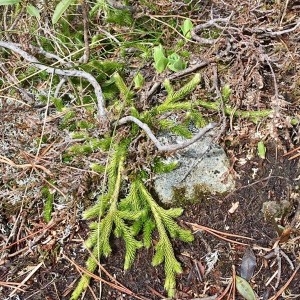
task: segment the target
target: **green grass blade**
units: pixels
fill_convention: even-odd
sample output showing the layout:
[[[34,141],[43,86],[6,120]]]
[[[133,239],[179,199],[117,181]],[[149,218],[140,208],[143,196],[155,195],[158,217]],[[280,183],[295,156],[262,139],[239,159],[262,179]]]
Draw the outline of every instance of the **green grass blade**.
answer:
[[[52,18],[52,24],[56,24],[61,17],[62,15],[74,1],[75,0],[63,0],[59,2],[54,11]]]

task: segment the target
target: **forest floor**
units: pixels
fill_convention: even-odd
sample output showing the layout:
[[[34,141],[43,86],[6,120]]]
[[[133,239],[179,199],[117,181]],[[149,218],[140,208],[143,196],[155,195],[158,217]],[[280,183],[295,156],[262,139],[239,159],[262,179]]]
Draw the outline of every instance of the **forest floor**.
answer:
[[[251,249],[256,258],[256,267],[248,282],[261,300],[300,299],[300,184],[299,148],[300,109],[300,1],[243,1],[239,4],[228,1],[165,1],[158,3],[127,1],[125,6],[114,1],[101,1],[98,13],[88,18],[87,13],[95,3],[74,4],[55,25],[50,24],[53,10],[42,4],[39,19],[29,14],[24,3],[13,6],[0,6],[0,42],[17,43],[23,50],[47,64],[44,54],[30,46],[47,47],[48,52],[71,59],[78,69],[83,69],[94,75],[103,87],[104,97],[109,98],[108,115],[114,123],[113,109],[117,109],[119,104],[111,100],[118,95],[112,83],[109,67],[100,77],[97,64],[101,59],[115,63],[114,70],[119,67],[127,85],[133,85],[133,78],[139,71],[144,77],[143,87],[134,89],[137,111],[147,110],[161,102],[166,93],[161,85],[165,78],[171,79],[177,87],[189,76],[199,71],[202,80],[188,100],[204,99],[195,109],[207,119],[219,123],[220,131],[218,142],[225,150],[231,162],[230,171],[236,181],[235,191],[225,195],[205,195],[197,203],[185,204],[182,216],[178,218],[178,224],[193,231],[195,239],[191,244],[172,239],[175,254],[184,271],[177,276],[175,299],[242,299],[233,286],[235,274],[239,274],[244,254]],[[94,91],[79,78],[75,80],[68,78],[58,97],[55,91],[60,79],[46,72],[38,73],[36,68],[19,54],[4,47],[0,44],[0,286],[0,299],[37,299],[58,300],[69,299],[82,273],[89,253],[82,244],[89,234],[89,222],[82,219],[82,212],[97,200],[104,180],[102,175],[89,167],[95,162],[106,163],[107,156],[99,150],[76,153],[69,150],[72,145],[81,145],[83,138],[74,139],[71,135],[75,128],[86,129],[91,137],[103,136],[103,128],[95,120],[95,110],[88,109]],[[111,255],[101,258],[101,263],[82,299],[163,299],[168,297],[164,287],[165,274],[163,266],[152,267],[153,248],[139,250],[131,268],[124,271],[125,244],[121,239],[113,238]],[[153,47],[159,44],[181,55],[187,63],[188,72],[166,70],[159,74],[153,66]],[[141,168],[160,154],[142,132],[133,142],[131,149],[135,168]],[[277,205],[289,203],[288,208],[272,214],[262,209],[268,200]],[[187,38],[181,32],[183,21],[188,18],[192,21],[193,26]],[[230,95],[218,106],[215,100],[224,94],[224,86],[230,86]],[[130,21],[118,22],[111,20],[125,11],[130,15]],[[45,204],[53,195],[54,203],[48,219]],[[176,112],[176,119],[184,121],[187,111]],[[55,99],[60,97],[68,110],[60,109]],[[95,42],[96,33],[104,35],[105,39]],[[159,236],[154,232],[152,243],[156,244]],[[122,113],[129,116],[131,108],[125,108]],[[126,135],[130,130],[126,126],[121,133]]]

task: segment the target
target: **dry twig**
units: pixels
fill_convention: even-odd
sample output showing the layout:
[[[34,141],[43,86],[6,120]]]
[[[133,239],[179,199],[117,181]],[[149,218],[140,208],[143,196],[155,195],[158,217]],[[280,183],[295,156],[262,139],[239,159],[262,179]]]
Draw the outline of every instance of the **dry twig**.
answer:
[[[205,226],[200,225],[195,223],[185,222],[185,224],[186,224],[192,227],[192,228],[195,232],[200,231],[205,231],[223,240],[233,243],[241,245],[249,245],[241,242],[239,242],[225,237],[227,236],[244,239],[253,240],[252,238],[247,237],[239,235],[222,232]]]
[[[191,66],[181,71],[172,74],[166,78],[165,76],[158,79],[153,83],[150,84],[152,84],[151,88],[147,90],[143,95],[142,93],[142,100],[144,101],[152,96],[161,86],[163,82],[167,79],[171,81],[188,75],[210,64],[211,63],[216,61],[215,57],[212,59],[206,60],[202,60],[201,62]]]
[[[207,22],[203,24],[200,24],[194,27],[191,32],[192,39],[202,44],[207,44],[211,45],[215,43],[216,41],[216,39],[211,39],[203,38],[198,35],[198,33],[210,27],[216,27],[222,29],[226,28],[225,27],[221,27],[218,23],[228,23],[233,14],[232,12],[227,18],[214,18]],[[238,28],[233,28],[236,29]]]
[[[265,259],[269,259],[273,257],[276,257],[277,263],[278,268],[274,275],[269,279],[267,285],[271,282],[273,278],[277,275],[277,280],[275,285],[275,289],[279,286],[280,280],[281,279],[282,263],[281,256],[283,256],[289,264],[292,270],[294,270],[294,266],[292,262],[289,258],[277,244],[273,251],[266,255],[265,258]]]
[[[194,143],[202,137],[205,133],[214,128],[217,124],[215,123],[210,123],[206,126],[205,127],[200,129],[198,133],[192,138],[180,144],[161,145],[161,144],[158,140],[154,135],[148,125],[142,122],[136,118],[132,116],[128,116],[121,118],[117,123],[117,125],[122,125],[130,121],[135,123],[136,124],[145,131],[148,136],[153,142],[159,151],[164,151],[168,152],[175,151],[185,148]]]
[[[4,64],[5,63],[1,63],[0,65],[0,69],[2,72],[7,78],[9,83],[11,83],[11,85],[15,86],[15,87],[20,93],[24,99],[25,100],[29,103],[31,103],[34,99],[33,95],[32,95],[27,91],[21,87],[20,88],[19,83],[16,77],[11,74],[10,73],[6,68]],[[26,102],[25,106],[27,104]]]
[[[33,56],[28,53],[20,48],[20,44],[8,42],[0,41],[0,47],[8,49],[20,55],[26,60],[31,63],[37,68],[41,70],[45,71],[50,74],[55,74],[63,76],[72,77],[78,77],[86,79],[93,86],[97,101],[98,116],[101,121],[107,121],[107,116],[106,114],[104,100],[101,87],[95,78],[90,74],[84,71],[76,70],[65,70],[57,68],[44,65]]]
[[[14,296],[15,292],[21,288],[34,274],[35,273],[36,273],[38,269],[42,266],[43,262],[40,263],[31,270],[27,276],[23,279],[21,283],[17,283],[19,284],[13,288],[15,289],[10,293],[9,297],[12,298],[10,297]]]
[[[300,19],[299,19],[294,26],[294,27],[288,29],[277,31],[271,32],[273,31],[268,31],[264,32],[264,35],[271,36],[278,36],[286,34],[296,30],[300,25]]]
[[[83,18],[84,36],[84,44],[85,46],[84,53],[79,62],[87,63],[89,59],[90,53],[89,38],[88,29],[89,31],[88,14],[88,5],[86,1],[84,0],[82,2],[82,14]]]
[[[18,290],[19,291],[25,292],[24,291],[24,290],[20,288],[20,284],[17,282],[16,282],[0,281],[0,286],[2,286],[8,288],[14,288]],[[26,286],[24,283],[23,286]]]
[[[44,172],[50,176],[52,175],[50,171],[43,166],[36,164],[32,163],[26,164],[16,164],[11,160],[4,156],[0,155],[0,162],[4,163],[16,168],[35,168],[40,169]]]
[[[115,284],[111,282],[109,282],[98,276],[90,272],[77,264],[71,259],[65,255],[63,255],[63,259],[64,258],[72,264],[81,274],[85,274],[94,279],[95,280],[102,282],[121,292],[131,296],[137,299],[143,300],[144,299],[136,295],[130,290],[118,282]],[[114,281],[116,281],[115,278]]]
[[[276,294],[269,299],[270,300],[275,300],[284,292],[291,282],[300,268],[300,265],[298,265],[293,273],[289,279]]]

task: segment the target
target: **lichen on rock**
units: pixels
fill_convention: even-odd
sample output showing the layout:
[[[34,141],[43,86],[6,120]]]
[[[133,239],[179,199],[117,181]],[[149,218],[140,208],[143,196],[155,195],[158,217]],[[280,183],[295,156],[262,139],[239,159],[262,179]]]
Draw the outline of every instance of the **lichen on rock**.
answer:
[[[229,160],[223,148],[218,145],[213,143],[213,136],[210,134],[186,148],[178,152],[174,158],[169,158],[168,162],[173,160],[178,162],[178,167],[171,172],[157,175],[154,184],[155,190],[160,199],[163,203],[171,204],[179,201],[181,196],[183,202],[192,201],[190,202],[195,202],[201,193],[206,194],[221,194],[232,191],[234,189],[235,183],[233,178],[229,171]],[[177,142],[180,142],[181,138],[177,138]]]

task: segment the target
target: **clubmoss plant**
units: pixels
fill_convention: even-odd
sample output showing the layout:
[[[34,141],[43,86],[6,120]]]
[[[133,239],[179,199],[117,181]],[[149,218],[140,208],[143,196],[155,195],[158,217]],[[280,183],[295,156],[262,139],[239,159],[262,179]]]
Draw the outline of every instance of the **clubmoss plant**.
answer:
[[[130,143],[136,138],[140,130],[136,124],[132,124],[128,137],[118,138],[118,142],[110,140],[112,148],[108,149],[102,146],[107,144],[108,138],[101,144],[101,139],[93,144],[112,154],[106,169],[106,191],[98,197],[98,201],[91,207],[86,210],[83,215],[84,219],[93,221],[90,225],[91,232],[85,244],[92,254],[86,262],[86,269],[92,273],[96,270],[98,261],[103,257],[109,256],[112,252],[110,241],[111,237],[123,238],[125,245],[124,270],[130,268],[136,256],[137,250],[143,247],[148,248],[152,247],[152,235],[155,229],[158,235],[158,242],[154,245],[155,251],[151,265],[156,266],[163,263],[165,272],[165,287],[169,297],[175,296],[176,275],[182,271],[181,265],[175,256],[171,241],[177,238],[185,242],[193,242],[193,236],[190,231],[182,228],[174,220],[183,213],[183,208],[174,208],[166,209],[160,206],[149,192],[144,180],[148,175],[145,171],[135,170],[128,171],[127,164],[130,160],[128,151]],[[176,92],[170,82],[165,82],[167,93],[166,100],[155,108],[141,113],[135,108],[133,98],[134,94],[117,72],[114,76],[115,84],[119,88],[122,105],[130,106],[132,114],[144,121],[148,119],[148,124],[153,124],[159,115],[170,110],[174,110],[174,105],[193,91],[200,81],[199,73]],[[68,154],[86,154],[90,151],[96,151],[91,146],[91,140],[87,137],[82,145],[73,145],[67,150]],[[73,293],[71,299],[76,300],[87,287],[90,281],[90,275],[84,274]],[[177,165],[164,165],[156,158],[152,167],[158,172],[172,171]],[[121,187],[127,186],[128,192],[126,196],[120,197],[124,192]],[[186,136],[187,128],[182,125],[181,133]],[[103,168],[92,165],[93,170],[99,170],[103,173]],[[163,130],[164,121],[157,125]]]
[[[53,211],[53,205],[54,197],[54,193],[50,191],[48,187],[46,186],[42,188],[42,195],[45,200],[43,212],[43,216],[46,223],[50,222],[51,218],[51,215]]]
[[[262,119],[265,118],[269,117],[273,112],[273,110],[271,109],[263,109],[255,111],[247,111],[236,109],[228,105],[225,105],[224,110],[226,115],[233,115],[237,117],[243,118],[247,118],[256,123]],[[219,102],[215,101],[197,100],[196,102],[202,107],[207,109],[212,110],[218,111],[220,108],[220,106]]]
[[[154,166],[153,170],[156,174],[167,173],[172,171],[178,167],[178,163],[174,161],[167,163],[159,158],[155,158],[157,159],[154,159]]]
[[[120,200],[121,187],[124,180],[123,178],[126,167],[125,163],[128,145],[128,140],[125,140],[114,148],[114,153],[107,168],[107,191],[99,197],[97,203],[93,206],[85,211],[83,217],[88,220],[97,220],[90,224],[91,233],[85,244],[87,248],[91,249],[92,255],[87,259],[86,267],[89,272],[94,272],[97,267],[97,261],[103,256],[107,257],[112,251],[110,244],[110,237],[113,235],[118,238],[123,238],[125,245],[125,251],[124,268],[125,270],[130,268],[135,258],[137,250],[143,246],[147,248],[151,247],[152,243],[152,233],[156,227],[159,236],[159,240],[155,247],[155,254],[152,260],[153,267],[164,262],[166,279],[165,286],[169,296],[174,296],[176,283],[175,276],[182,271],[180,264],[175,257],[170,238],[178,238],[183,241],[188,242],[193,241],[193,236],[190,231],[180,227],[174,220],[182,214],[183,209],[179,208],[164,209],[157,204],[140,177],[138,173],[130,184],[129,192],[125,198]],[[78,299],[80,295],[88,286],[90,278],[86,273],[81,279],[73,293],[71,299]],[[138,240],[136,236],[142,236],[142,241]]]
[[[108,153],[110,157],[109,162],[106,167],[98,165],[91,165],[92,169],[106,175],[104,177],[106,189],[98,198],[97,202],[83,213],[84,219],[91,221],[90,227],[91,232],[85,243],[91,254],[86,263],[86,268],[88,272],[92,273],[96,270],[98,262],[101,258],[109,256],[113,251],[110,243],[111,237],[124,239],[125,248],[124,269],[129,269],[133,262],[139,249],[143,247],[148,248],[152,246],[152,235],[155,230],[158,235],[158,242],[154,245],[155,251],[152,261],[153,267],[164,263],[165,277],[165,288],[169,297],[175,296],[176,275],[182,271],[181,266],[175,256],[171,240],[177,238],[185,242],[190,242],[194,239],[192,233],[188,230],[181,228],[174,220],[183,213],[183,208],[174,208],[166,209],[160,206],[149,192],[145,180],[151,175],[146,172],[150,167],[145,165],[145,170],[130,168],[130,162],[133,154],[128,152],[131,144],[140,133],[141,129],[135,124],[131,124],[126,134],[114,136],[118,127],[112,136],[107,137],[91,138],[81,133],[88,129],[84,126],[78,131],[74,131],[74,136],[83,136],[82,140],[70,147],[66,152],[66,156],[70,158],[75,155],[87,155],[92,152],[101,150]],[[132,115],[155,130],[169,130],[186,137],[192,136],[187,127],[191,121],[197,125],[205,125],[205,121],[201,114],[196,108],[204,105],[208,102],[198,100],[194,101],[185,100],[188,96],[200,83],[200,74],[196,74],[180,88],[175,88],[168,79],[163,84],[167,93],[165,100],[160,104],[145,111],[139,111],[135,105],[134,82],[127,84],[118,72],[114,72],[111,81],[119,91],[119,98],[114,100],[109,107],[115,116],[120,115],[126,110]],[[89,273],[83,275],[72,295],[70,300],[77,300],[90,283]],[[184,121],[179,124],[161,117],[168,112],[184,111],[186,112]],[[158,158],[151,167],[158,172],[169,171],[176,167],[175,165],[162,166]],[[225,113],[231,111],[225,102],[230,95],[230,89],[226,87],[223,91],[224,97]],[[212,109],[220,109],[220,103],[216,101],[212,106],[206,104]],[[65,123],[69,123],[71,116],[65,116]],[[128,192],[124,197],[125,187]],[[115,127],[119,123],[116,119]]]
[[[141,120],[142,120],[148,124],[153,120],[156,122],[155,116],[158,116],[166,112],[184,110],[188,111],[192,109],[194,105],[191,101],[186,101],[178,102],[183,99],[193,91],[197,86],[200,82],[200,74],[196,73],[193,78],[179,89],[176,92],[168,79],[165,80],[163,84],[167,92],[167,97],[163,103],[147,111],[140,115]],[[163,119],[161,122],[162,126],[165,122]]]

